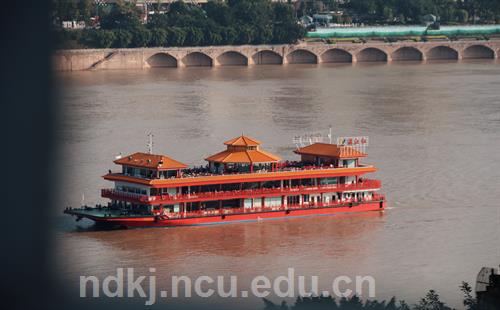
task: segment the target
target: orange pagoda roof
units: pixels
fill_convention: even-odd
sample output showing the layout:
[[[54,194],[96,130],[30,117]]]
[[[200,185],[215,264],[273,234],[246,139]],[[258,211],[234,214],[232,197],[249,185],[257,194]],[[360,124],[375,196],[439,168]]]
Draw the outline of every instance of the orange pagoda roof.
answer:
[[[266,163],[279,161],[281,158],[268,152],[261,150],[259,146],[262,143],[259,141],[242,135],[242,136],[223,142],[227,145],[227,149],[223,151],[206,158],[206,161],[224,163]]]
[[[282,159],[275,155],[265,151],[259,150],[254,150],[236,151],[226,150],[206,158],[207,161],[210,161],[224,163],[261,163],[276,162]]]
[[[261,142],[259,141],[243,135],[232,139],[225,142],[224,143],[225,145],[238,146],[257,146],[261,144]]]
[[[165,170],[182,169],[187,168],[187,165],[164,155],[158,155],[146,153],[138,152],[131,155],[115,160],[114,163],[121,165],[125,165],[130,166],[160,170]]]
[[[335,144],[319,143],[315,143],[308,146],[300,148],[294,151],[296,154],[305,155],[321,156],[328,157],[345,158],[349,158],[366,157],[367,154],[359,151],[349,146],[339,146]]]

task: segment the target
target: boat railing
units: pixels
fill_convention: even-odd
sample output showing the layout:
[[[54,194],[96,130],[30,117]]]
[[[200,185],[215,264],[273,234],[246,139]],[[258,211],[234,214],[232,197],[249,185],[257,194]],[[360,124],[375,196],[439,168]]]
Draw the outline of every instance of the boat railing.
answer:
[[[372,199],[373,200],[380,200],[385,201],[386,199],[385,195],[384,194],[374,193]]]
[[[356,198],[336,199],[329,202],[319,202],[299,204],[291,204],[271,206],[251,207],[244,207],[232,208],[228,207],[220,209],[208,208],[194,211],[180,212],[172,212],[165,214],[170,218],[180,218],[206,216],[215,216],[231,214],[252,213],[265,212],[294,210],[298,209],[343,206],[355,203],[358,203],[383,200],[381,195],[373,195],[372,197],[360,198],[361,199]]]
[[[128,198],[142,202],[148,202],[153,200],[155,199],[150,199],[154,196],[150,196],[142,194],[132,193],[114,189],[102,189],[101,192],[101,196],[111,198],[115,197],[124,198]]]
[[[248,196],[277,194],[281,195],[285,194],[304,193],[328,190],[342,191],[353,190],[377,189],[381,187],[381,180],[364,179],[356,183],[344,184],[307,185],[296,186],[294,187],[272,188],[246,189],[226,191],[215,191],[195,193],[195,192],[171,195],[167,194],[149,196],[140,194],[125,192],[114,189],[102,189],[102,196],[109,198],[127,198],[146,203],[151,202],[174,203],[183,201],[196,200],[202,199],[207,200],[213,199],[214,200],[235,198]]]
[[[355,167],[350,167],[339,165],[313,165],[301,162],[291,162],[278,163],[275,169],[268,168],[261,169],[257,169],[252,172],[248,171],[240,171],[236,170],[232,171],[226,171],[223,173],[214,173],[205,168],[189,168],[181,171],[180,178],[191,178],[212,176],[231,175],[256,174],[282,172],[311,171],[332,169],[353,168],[373,167],[370,165],[360,164]],[[132,175],[119,172],[113,172],[109,175],[121,175],[131,177],[151,180],[156,179],[174,179],[179,178],[174,176],[167,178],[153,178],[146,176]]]
[[[182,218],[206,216],[220,216],[228,214],[255,213],[261,212],[282,211],[301,209],[329,207],[346,207],[344,206],[354,207],[358,204],[366,202],[372,202],[385,201],[385,196],[374,192],[372,195],[361,197],[355,197],[336,199],[332,199],[324,201],[313,201],[300,203],[290,203],[275,205],[233,207],[225,206],[217,208],[202,206],[197,210],[193,210],[177,212],[168,212],[166,208],[162,213],[154,213],[155,216],[165,216],[170,219],[175,218]],[[104,207],[102,206],[94,208],[83,206],[85,207],[74,209],[68,208],[65,212],[69,213],[84,210],[84,212],[98,210],[106,216],[124,216],[128,217],[133,216],[138,216],[151,215],[151,213],[143,212],[139,212],[131,210],[119,210],[110,208],[110,206]]]
[[[190,178],[208,176],[233,175],[246,174],[272,173],[277,172],[311,171],[316,170],[336,169],[343,168],[354,168],[371,167],[371,165],[359,165],[355,167],[350,167],[339,165],[315,165],[307,164],[300,162],[286,162],[277,164],[276,169],[257,169],[252,172],[248,171],[226,171],[222,174],[214,173],[208,171],[204,169],[202,172],[190,172],[187,170],[181,171],[181,178]]]

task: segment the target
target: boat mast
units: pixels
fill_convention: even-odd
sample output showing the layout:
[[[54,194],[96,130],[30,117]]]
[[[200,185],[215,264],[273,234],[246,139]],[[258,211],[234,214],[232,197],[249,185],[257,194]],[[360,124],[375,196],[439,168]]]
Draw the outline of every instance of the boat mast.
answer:
[[[332,127],[330,124],[329,129],[328,137],[329,139],[329,144],[332,144]]]
[[[153,154],[153,136],[155,136],[151,133],[149,133],[148,136],[149,139],[147,145],[148,149],[148,153],[151,154]]]

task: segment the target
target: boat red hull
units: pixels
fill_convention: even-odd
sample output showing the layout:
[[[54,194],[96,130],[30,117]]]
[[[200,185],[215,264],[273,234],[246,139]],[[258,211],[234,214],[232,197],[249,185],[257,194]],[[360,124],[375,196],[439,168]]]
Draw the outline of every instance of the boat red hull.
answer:
[[[348,205],[343,206],[310,208],[295,209],[271,211],[252,213],[241,213],[193,217],[161,219],[156,219],[152,216],[131,218],[123,217],[112,218],[88,217],[88,218],[100,223],[106,223],[126,227],[158,227],[183,226],[221,224],[226,223],[246,221],[256,221],[269,219],[273,219],[322,215],[331,215],[341,213],[349,213],[373,211],[381,211],[385,209],[385,201],[373,201],[360,203],[352,206]]]

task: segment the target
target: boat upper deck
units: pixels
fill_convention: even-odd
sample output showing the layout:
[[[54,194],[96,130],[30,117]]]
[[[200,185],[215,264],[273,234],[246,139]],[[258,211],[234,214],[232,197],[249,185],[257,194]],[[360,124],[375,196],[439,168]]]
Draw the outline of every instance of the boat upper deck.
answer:
[[[111,172],[103,176],[105,180],[116,181],[121,181],[158,187],[194,186],[198,185],[221,184],[240,182],[248,182],[271,181],[286,179],[345,176],[361,175],[361,174],[374,172],[378,169],[371,165],[360,165],[353,167],[337,167],[330,165],[321,166],[311,165],[301,165],[289,162],[271,169],[254,170],[253,172],[242,172],[236,171],[220,174],[208,172],[209,170],[201,168],[192,168],[183,170],[179,176],[168,178],[157,178],[132,175],[124,173],[115,173]]]
[[[114,162],[122,167],[121,172],[110,172],[103,178],[111,181],[126,182],[161,188],[170,188],[184,186],[215,185],[220,184],[275,181],[299,179],[357,176],[367,173],[375,172],[376,168],[369,165],[360,165],[359,159],[368,156],[364,151],[364,146],[368,141],[368,137],[359,137],[343,138],[339,144],[323,143],[315,143],[302,147],[297,146],[295,153],[301,156],[301,161],[283,161],[280,157],[262,149],[258,140],[243,135],[224,142],[226,149],[204,159],[209,163],[205,166],[190,167],[165,155],[158,155],[152,154],[152,146],[149,153],[136,153],[123,157],[119,156]]]

